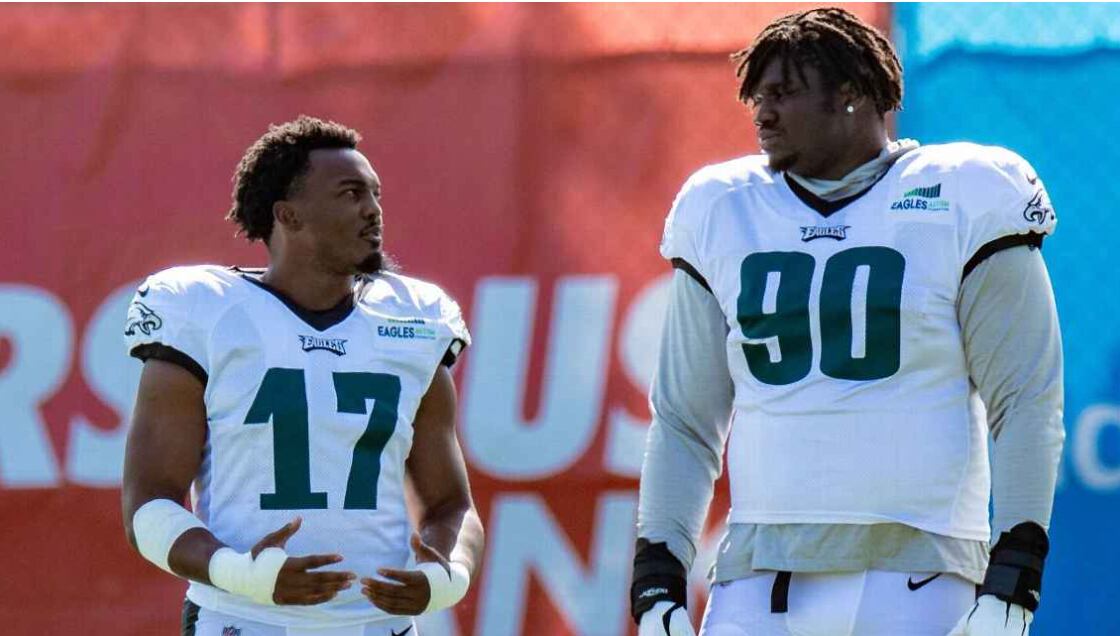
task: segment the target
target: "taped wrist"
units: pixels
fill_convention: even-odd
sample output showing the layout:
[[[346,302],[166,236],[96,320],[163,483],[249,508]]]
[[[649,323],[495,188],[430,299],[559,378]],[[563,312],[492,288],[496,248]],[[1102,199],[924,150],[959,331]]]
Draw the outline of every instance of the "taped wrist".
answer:
[[[470,581],[470,573],[466,566],[456,561],[449,561],[449,568],[444,568],[441,564],[434,562],[426,562],[417,564],[417,569],[424,574],[428,581],[430,590],[430,600],[423,613],[428,613],[444,609],[452,606],[459,602],[467,593]]]
[[[635,552],[632,583],[630,592],[631,614],[636,624],[640,622],[641,616],[658,602],[666,600],[682,607],[687,607],[687,584],[685,567],[668,549],[665,542],[652,543],[641,537],[637,542]]]
[[[136,510],[131,521],[133,533],[138,550],[142,556],[162,569],[174,575],[179,576],[169,568],[168,555],[174,543],[182,534],[191,529],[205,526],[199,519],[181,505],[169,499],[153,499]]]
[[[231,593],[249,598],[259,603],[275,606],[273,596],[279,572],[289,556],[283,549],[275,547],[266,548],[254,559],[250,553],[239,553],[230,547],[223,547],[215,552],[211,557],[208,568],[209,577],[212,585]]]
[[[990,562],[979,595],[992,595],[1006,602],[1017,604],[1032,612],[1036,612],[1041,596],[1041,585],[1044,562],[1049,550],[1049,542],[1045,530],[1035,522],[1023,522],[1001,534],[991,553]]]

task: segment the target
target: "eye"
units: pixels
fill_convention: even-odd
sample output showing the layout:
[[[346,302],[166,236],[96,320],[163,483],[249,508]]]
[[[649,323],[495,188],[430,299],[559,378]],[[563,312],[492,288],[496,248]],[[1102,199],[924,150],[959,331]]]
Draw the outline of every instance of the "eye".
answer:
[[[763,103],[777,104],[781,104],[784,98],[789,96],[791,93],[780,88],[771,88],[763,91],[759,91],[753,94],[750,99],[753,106],[757,107]]]

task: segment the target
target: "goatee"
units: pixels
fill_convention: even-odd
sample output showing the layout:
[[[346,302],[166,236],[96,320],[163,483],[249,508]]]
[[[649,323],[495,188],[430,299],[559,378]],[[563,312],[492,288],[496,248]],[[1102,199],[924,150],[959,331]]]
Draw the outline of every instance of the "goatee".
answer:
[[[780,156],[768,155],[769,167],[776,172],[784,172],[789,170],[797,162],[798,156],[791,154],[790,155]]]
[[[380,251],[376,251],[356,266],[358,272],[364,274],[376,274],[384,272],[395,272],[399,271],[399,266],[396,260],[390,254]]]

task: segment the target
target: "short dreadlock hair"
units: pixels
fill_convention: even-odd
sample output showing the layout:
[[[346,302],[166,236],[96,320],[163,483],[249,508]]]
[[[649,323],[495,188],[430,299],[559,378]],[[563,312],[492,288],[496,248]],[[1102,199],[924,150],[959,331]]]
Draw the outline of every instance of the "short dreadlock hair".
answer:
[[[861,94],[871,99],[880,115],[901,108],[902,92],[902,69],[890,41],[878,31],[847,10],[829,6],[783,16],[769,24],[747,48],[732,54],[732,60],[738,63],[736,74],[740,79],[739,100],[747,104],[757,89],[763,70],[773,59],[780,59],[784,77],[788,79],[791,63],[801,80],[805,83],[804,66],[811,65],[819,71],[828,89],[833,91],[848,81]]]
[[[297,192],[310,165],[309,156],[314,149],[355,149],[362,137],[358,132],[341,124],[302,115],[295,120],[278,125],[270,125],[269,130],[248,149],[238,164],[234,179],[233,202],[226,218],[239,226],[239,233],[245,235],[247,239],[268,241],[274,225],[273,206],[276,201],[284,200]]]

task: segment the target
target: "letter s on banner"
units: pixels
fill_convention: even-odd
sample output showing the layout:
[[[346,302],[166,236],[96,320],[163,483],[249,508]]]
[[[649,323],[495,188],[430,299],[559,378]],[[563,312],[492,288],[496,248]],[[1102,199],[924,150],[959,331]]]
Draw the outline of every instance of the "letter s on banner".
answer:
[[[622,325],[618,343],[620,361],[627,377],[634,386],[647,395],[656,369],[662,328],[673,274],[670,272],[653,280],[642,289],[630,305]],[[649,422],[649,413],[645,412],[639,417],[634,417],[625,407],[617,406],[610,411],[605,459],[606,469],[615,474],[630,477],[639,477]]]
[[[95,312],[85,332],[82,347],[82,369],[86,384],[100,400],[110,406],[119,417],[119,424],[114,430],[105,431],[92,425],[79,415],[71,423],[66,464],[67,477],[72,482],[93,487],[115,487],[120,485],[129,420],[143,364],[125,354],[122,334],[129,303],[140,281],[134,281],[114,290]]]

